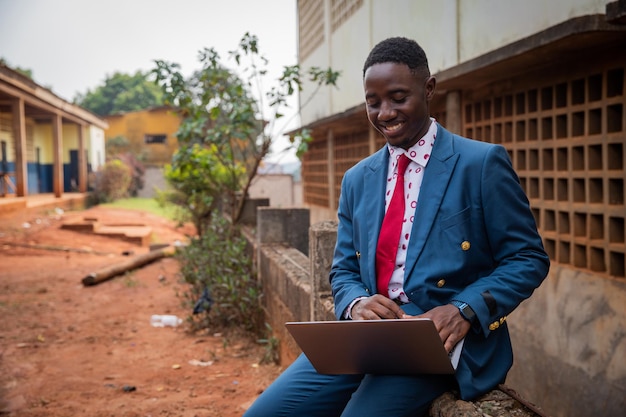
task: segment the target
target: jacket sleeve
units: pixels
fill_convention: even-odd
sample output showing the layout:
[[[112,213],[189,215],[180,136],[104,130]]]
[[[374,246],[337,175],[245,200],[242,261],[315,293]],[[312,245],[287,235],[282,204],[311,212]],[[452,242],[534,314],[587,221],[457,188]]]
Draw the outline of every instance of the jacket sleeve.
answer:
[[[347,171],[342,181],[341,192],[338,210],[338,224],[337,239],[329,278],[333,293],[335,308],[335,314],[338,319],[345,319],[346,308],[357,298],[370,296],[373,292],[363,280],[364,269],[363,265],[367,265],[367,236],[359,235],[363,228],[359,226],[361,222],[366,221],[361,212],[362,208],[356,199],[363,195],[362,185],[363,181],[358,170],[353,169]]]
[[[480,179],[480,202],[483,213],[486,237],[495,266],[491,273],[478,279],[466,287],[453,298],[468,303],[476,313],[481,329],[485,336],[497,328],[506,320],[506,316],[512,311],[538,287],[547,275],[549,267],[549,259],[545,251],[527,200],[505,149],[500,145],[490,147],[484,159]]]

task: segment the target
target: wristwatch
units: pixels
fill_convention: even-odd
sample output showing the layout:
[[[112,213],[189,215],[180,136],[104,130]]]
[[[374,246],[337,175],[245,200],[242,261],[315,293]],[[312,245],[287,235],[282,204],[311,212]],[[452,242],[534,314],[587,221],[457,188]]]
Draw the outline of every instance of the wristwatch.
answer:
[[[461,301],[453,300],[450,303],[458,308],[462,317],[466,320],[473,324],[475,320],[476,316],[476,315],[472,308],[466,303]]]

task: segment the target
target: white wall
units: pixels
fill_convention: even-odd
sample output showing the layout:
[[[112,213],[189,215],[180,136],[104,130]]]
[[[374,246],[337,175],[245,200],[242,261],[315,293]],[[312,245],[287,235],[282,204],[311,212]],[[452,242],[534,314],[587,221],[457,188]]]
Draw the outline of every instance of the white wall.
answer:
[[[95,126],[91,125],[89,128],[89,163],[91,163],[92,169],[93,171],[97,171],[101,165],[103,165],[105,161],[105,139],[104,130]]]
[[[460,63],[472,59],[491,51],[539,32],[575,17],[592,14],[605,14],[605,5],[613,0],[526,0],[522,1],[510,0],[459,0],[460,23],[459,27]]]
[[[456,0],[364,0],[362,7],[346,21],[316,50],[299,64],[304,68],[315,66],[325,68],[329,66],[342,73],[338,83],[338,89],[324,89],[317,93],[312,102],[303,109],[301,114],[302,126],[345,110],[363,103],[362,78],[362,65],[370,49],[381,40],[393,36],[404,36],[415,39],[426,51],[432,73],[437,73],[578,16],[605,13],[605,6],[612,0]],[[304,103],[311,94],[314,85],[306,82],[300,96],[300,103]],[[329,8],[329,1],[320,1],[320,7],[325,4]],[[326,27],[331,27],[327,16]]]
[[[254,199],[269,198],[271,207],[281,208],[302,207],[302,194],[299,189],[297,194],[292,175],[288,174],[260,174],[255,177],[248,192],[250,198]]]

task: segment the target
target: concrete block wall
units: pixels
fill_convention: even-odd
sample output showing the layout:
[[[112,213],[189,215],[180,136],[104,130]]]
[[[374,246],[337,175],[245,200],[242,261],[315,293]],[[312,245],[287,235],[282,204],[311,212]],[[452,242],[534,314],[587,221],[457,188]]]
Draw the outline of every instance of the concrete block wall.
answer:
[[[256,269],[262,283],[267,320],[280,344],[280,359],[282,365],[287,366],[302,352],[283,325],[288,321],[335,320],[332,298],[328,276],[330,270],[336,237],[337,222],[329,221],[309,225],[308,209],[279,209],[260,206],[257,210],[256,233],[249,232],[245,235],[255,240],[250,242],[255,251]],[[495,416],[515,415],[521,417],[542,417],[541,411],[531,404],[525,403],[523,399],[513,397],[505,387],[501,387],[472,402],[459,401],[450,392],[436,400],[430,412],[430,417],[464,417],[483,416],[490,410],[500,407],[505,414],[490,414]],[[302,248],[307,248],[306,252],[291,246],[289,242],[294,242]]]
[[[308,229],[310,224],[310,213],[308,209],[300,208],[290,208],[284,209],[258,206],[256,210],[257,216],[257,220],[256,225],[259,242],[266,243],[283,243],[299,250],[308,257],[309,249]],[[248,207],[247,203],[244,207]]]

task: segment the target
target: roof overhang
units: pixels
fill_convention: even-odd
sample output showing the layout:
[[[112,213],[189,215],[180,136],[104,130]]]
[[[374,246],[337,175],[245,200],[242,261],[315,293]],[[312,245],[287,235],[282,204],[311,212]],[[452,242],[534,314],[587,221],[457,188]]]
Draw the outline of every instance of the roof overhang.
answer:
[[[108,123],[104,120],[79,106],[70,103],[57,96],[49,90],[38,85],[30,79],[0,63],[0,111],[10,113],[15,99],[22,99],[24,102],[25,116],[33,118],[37,120],[49,120],[54,116],[59,115],[64,119],[72,123],[83,125],[92,125],[104,129],[108,128]]]
[[[435,100],[439,102],[448,91],[463,90],[469,86],[473,89],[491,83],[526,73],[552,67],[557,63],[578,60],[583,64],[586,57],[592,56],[601,50],[615,50],[624,52],[626,44],[626,26],[610,23],[607,15],[597,14],[574,18],[535,34],[458,65],[434,74],[437,80],[437,96]],[[344,111],[316,121],[302,127],[312,130],[314,134],[331,129],[335,132],[350,131],[354,129],[355,123],[367,123],[364,102]],[[620,23],[620,14],[615,11],[612,14],[618,16],[612,22]],[[626,0],[619,0],[619,4],[623,10]]]
[[[448,91],[467,89],[469,85],[475,88],[500,80],[553,67],[559,63],[579,60],[583,65],[588,57],[595,56],[602,50],[621,50],[623,54],[626,46],[626,26],[608,23],[606,15],[599,14],[577,17],[468,61],[435,74],[438,93],[444,93]]]
[[[287,135],[292,135],[302,129],[307,129],[311,131],[313,136],[318,137],[324,134],[329,130],[333,131],[335,135],[341,135],[344,133],[354,132],[356,126],[368,125],[368,121],[365,109],[365,104],[363,103],[346,110],[321,119],[319,119],[301,128],[288,132]]]

